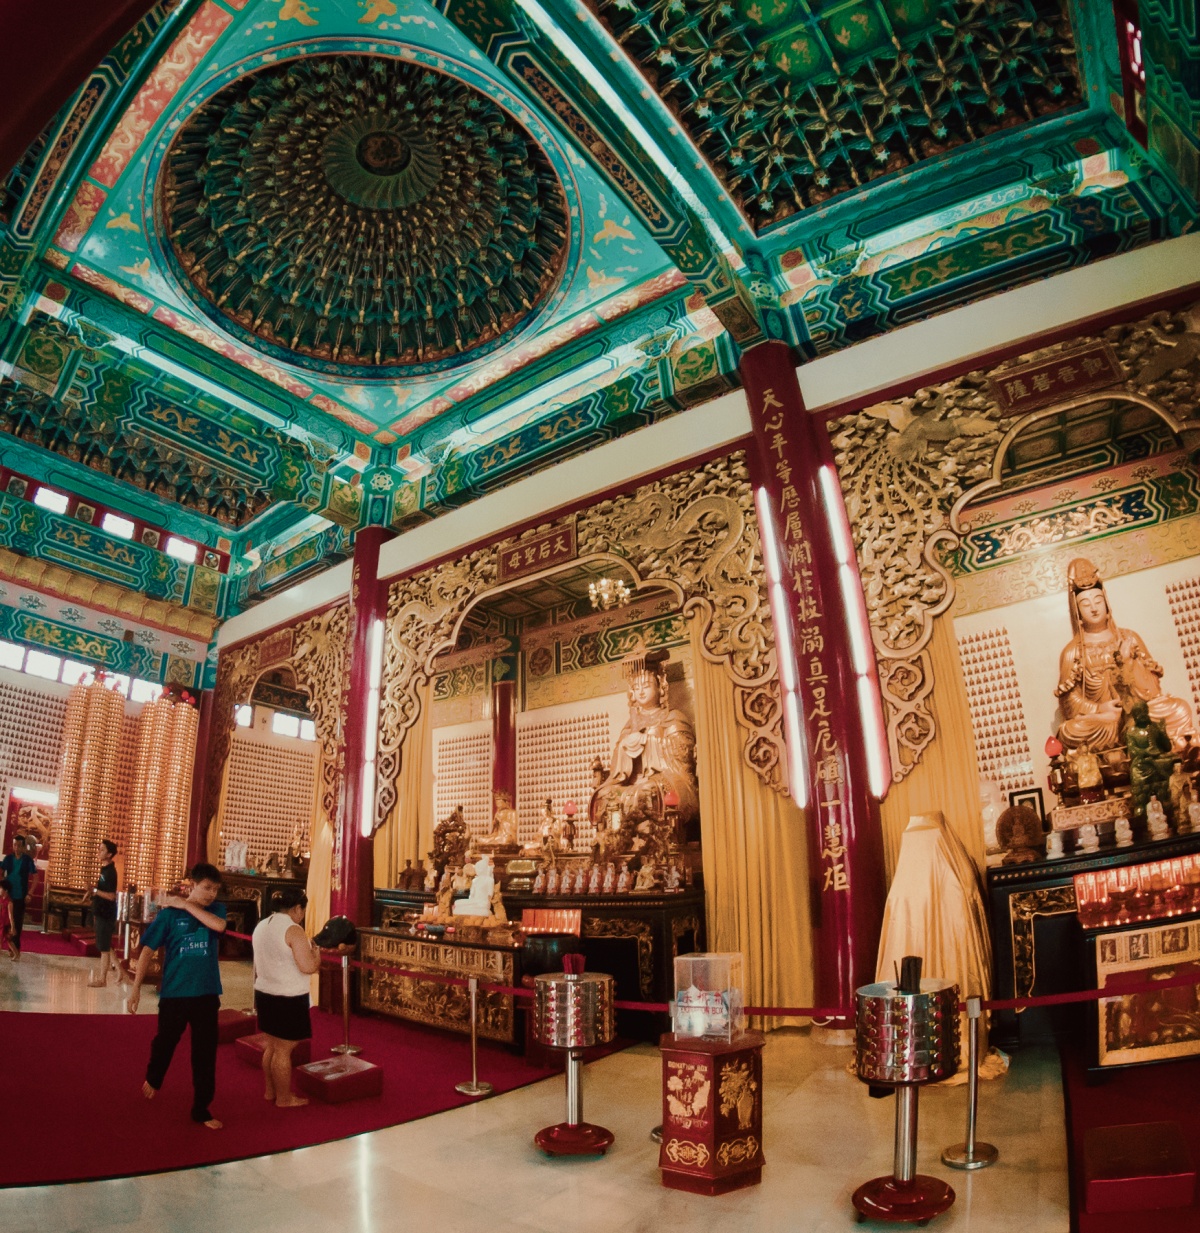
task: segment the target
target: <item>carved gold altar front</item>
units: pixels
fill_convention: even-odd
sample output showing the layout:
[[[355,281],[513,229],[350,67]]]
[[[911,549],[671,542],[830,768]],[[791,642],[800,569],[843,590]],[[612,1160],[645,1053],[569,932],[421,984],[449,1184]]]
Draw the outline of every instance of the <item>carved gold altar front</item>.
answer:
[[[866,597],[887,718],[894,781],[901,781],[916,765],[936,733],[930,699],[935,685],[929,647],[936,618],[952,606],[955,582],[941,557],[959,543],[961,511],[974,500],[1000,486],[1002,465],[1010,443],[1032,422],[1103,402],[1122,401],[1148,408],[1192,446],[1200,439],[1200,303],[1177,311],[1152,315],[1015,357],[988,371],[978,370],[828,422]],[[1015,416],[1002,404],[999,390],[1007,374],[1034,361],[1070,361],[1078,353],[1098,354],[1102,348],[1123,381]]]
[[[513,988],[516,976],[514,949],[458,943],[434,942],[364,930],[359,934],[361,958],[366,963],[464,979],[474,976],[481,981]],[[467,988],[364,967],[359,973],[359,1004],[366,1009],[428,1025],[470,1033],[470,1001]],[[479,1036],[510,1044],[517,1042],[514,996],[479,990],[477,1018]]]
[[[699,615],[703,622],[701,653],[710,661],[723,665],[735,685],[739,721],[746,731],[742,757],[766,785],[784,792],[782,719],[772,635],[751,488],[743,453],[739,451],[582,510],[576,516],[579,561],[613,559],[625,565],[639,588],[651,583],[676,591],[685,616]],[[378,754],[379,786],[376,802],[376,825],[383,825],[395,809],[404,738],[419,716],[421,687],[432,677],[435,656],[453,647],[466,612],[485,595],[494,596],[507,588],[498,584],[499,560],[505,550],[550,528],[547,524],[394,582],[389,589],[388,628]]]

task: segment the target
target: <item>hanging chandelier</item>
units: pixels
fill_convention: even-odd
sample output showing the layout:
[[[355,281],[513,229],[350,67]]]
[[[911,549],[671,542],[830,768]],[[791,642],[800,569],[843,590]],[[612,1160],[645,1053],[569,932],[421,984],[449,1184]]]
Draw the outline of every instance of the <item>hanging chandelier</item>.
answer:
[[[597,580],[589,583],[589,596],[593,608],[600,611],[607,611],[625,604],[629,601],[631,594],[630,588],[623,580],[602,577]]]

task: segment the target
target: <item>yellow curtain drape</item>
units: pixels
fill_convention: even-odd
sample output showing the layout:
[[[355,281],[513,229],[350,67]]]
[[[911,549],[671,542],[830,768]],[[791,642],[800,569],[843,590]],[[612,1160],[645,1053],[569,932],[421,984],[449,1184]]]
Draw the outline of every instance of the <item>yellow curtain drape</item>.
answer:
[[[412,860],[415,865],[432,846],[433,816],[432,684],[428,683],[421,689],[419,717],[405,737],[402,749],[401,767],[397,784],[397,803],[388,819],[375,835],[374,848],[375,886],[392,887],[405,860]]]
[[[936,619],[929,649],[935,685],[929,704],[936,723],[936,735],[924,751],[917,766],[899,783],[892,785],[881,807],[887,876],[890,885],[896,866],[902,836],[912,815],[942,812],[948,825],[960,839],[980,872],[984,867],[985,853],[980,808],[979,779],[969,706],[951,619],[944,617]]]
[[[323,750],[317,758],[315,772],[315,792],[310,837],[310,858],[306,891],[308,899],[305,921],[306,933],[313,937],[329,919],[330,907],[335,819],[328,816],[322,805],[324,774],[326,756]]]
[[[224,857],[222,841],[222,828],[224,808],[227,796],[230,766],[232,759],[232,741],[222,770],[218,807],[209,825],[206,837],[206,859],[219,869],[224,867]]]
[[[744,732],[737,723],[733,683],[723,667],[708,662],[701,653],[701,617],[689,622],[695,685],[696,734],[704,877],[709,950],[740,953],[744,956],[745,1001],[753,1005],[794,1006],[808,1004],[812,994],[812,948],[809,910],[808,855],[805,817],[791,799],[766,787],[742,759]],[[783,1026],[788,1021],[770,1018],[763,1027]]]

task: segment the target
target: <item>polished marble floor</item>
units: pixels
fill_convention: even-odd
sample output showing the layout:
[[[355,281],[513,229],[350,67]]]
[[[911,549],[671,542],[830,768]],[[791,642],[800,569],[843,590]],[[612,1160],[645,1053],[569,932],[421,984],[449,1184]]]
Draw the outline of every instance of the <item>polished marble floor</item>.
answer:
[[[209,1233],[216,1227],[267,1233],[398,1233],[681,1233],[817,1233],[898,1226],[856,1225],[848,1197],[859,1183],[890,1169],[893,1101],[869,1099],[866,1089],[847,1073],[850,1051],[814,1044],[803,1030],[771,1034],[764,1057],[764,1145],[768,1161],[762,1185],[714,1199],[664,1190],[648,1132],[659,1120],[659,1062],[655,1049],[640,1045],[588,1066],[585,1082],[585,1114],[614,1131],[617,1142],[604,1159],[547,1160],[532,1146],[532,1133],[564,1116],[561,1078],[409,1124],[299,1151],[179,1173],[87,1184],[0,1191],[0,1228],[6,1233]],[[926,1089],[921,1096],[920,1169],[948,1179],[959,1195],[955,1207],[929,1227],[953,1233],[1068,1233],[1065,1141],[1059,1064],[1051,1051],[1022,1050],[1007,1075],[982,1087],[979,1134],[1000,1147],[1000,1163],[975,1175],[954,1174],[937,1161],[941,1148],[963,1137],[965,1088]],[[79,959],[26,956],[17,972],[0,965],[0,1009],[120,1011],[121,993],[79,990],[88,964]],[[246,965],[226,965],[227,1002],[241,1006],[246,1001]]]

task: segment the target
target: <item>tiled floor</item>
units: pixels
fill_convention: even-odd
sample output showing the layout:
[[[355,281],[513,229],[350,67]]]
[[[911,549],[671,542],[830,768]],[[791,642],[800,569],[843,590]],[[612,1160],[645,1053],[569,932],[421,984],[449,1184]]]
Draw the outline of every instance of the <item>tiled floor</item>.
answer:
[[[641,1045],[588,1066],[585,1079],[585,1114],[616,1132],[616,1144],[604,1159],[548,1160],[531,1145],[534,1131],[563,1117],[563,1081],[553,1080],[414,1123],[296,1152],[174,1174],[80,1185],[0,1191],[0,1228],[6,1233],[209,1233],[215,1228],[271,1233],[419,1233],[678,1233],[711,1229],[724,1233],[814,1233],[895,1226],[856,1225],[848,1197],[859,1183],[890,1169],[893,1100],[872,1100],[846,1069],[851,1051],[814,1044],[802,1030],[771,1034],[765,1053],[764,1145],[768,1163],[761,1186],[713,1199],[664,1190],[648,1131],[660,1120],[659,1061],[655,1049]],[[953,1208],[929,1227],[953,1233],[1068,1233],[1063,1110],[1057,1059],[1048,1051],[1026,1050],[1017,1056],[1008,1075],[981,1088],[980,1135],[1000,1147],[1000,1163],[976,1175],[955,1174],[937,1161],[941,1148],[964,1137],[965,1088],[927,1089],[921,1095],[920,1168],[950,1180],[959,1197]],[[75,990],[84,961],[27,956],[18,974],[0,965],[0,1009],[120,1010],[120,994]],[[243,983],[232,1004],[245,1003],[245,964],[226,979]]]

